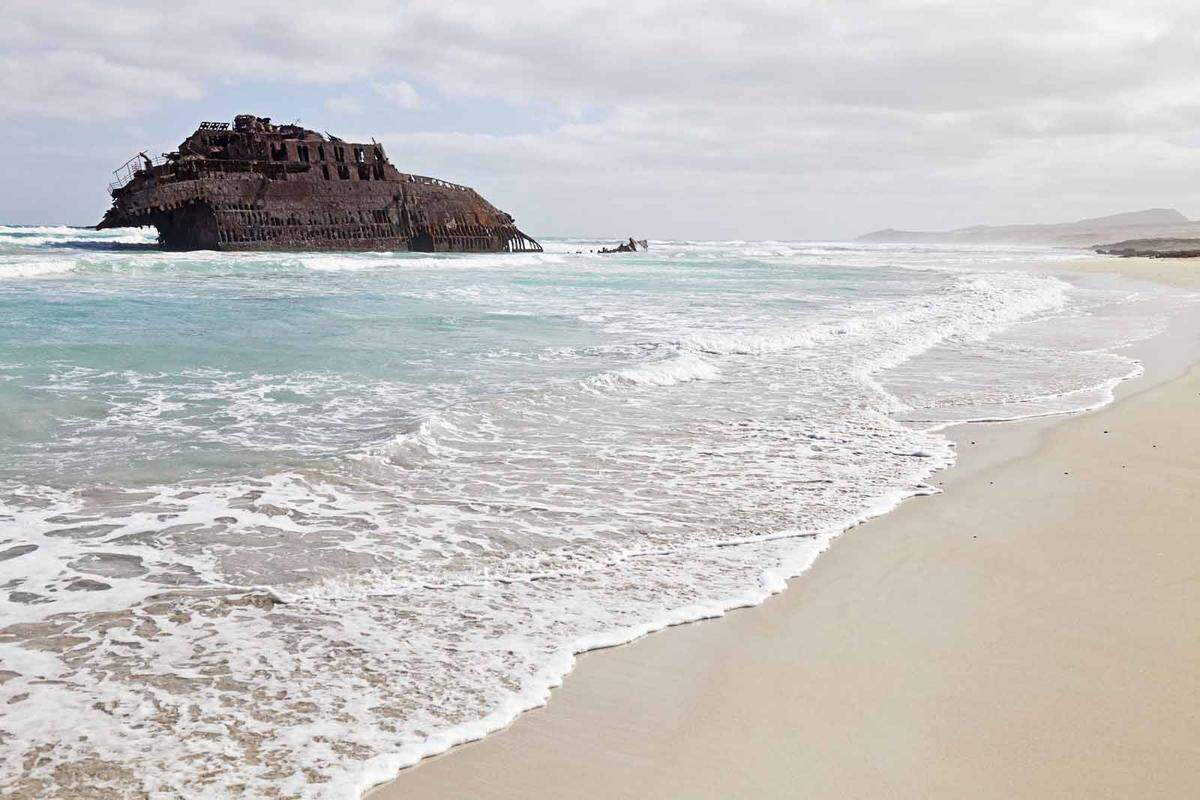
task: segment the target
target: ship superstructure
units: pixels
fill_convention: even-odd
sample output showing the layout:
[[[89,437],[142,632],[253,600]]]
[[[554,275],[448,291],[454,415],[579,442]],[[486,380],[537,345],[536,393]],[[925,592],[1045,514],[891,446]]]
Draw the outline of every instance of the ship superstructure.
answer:
[[[239,114],[232,123],[204,122],[174,151],[154,160],[141,153],[118,170],[110,191],[114,202],[97,228],[156,226],[162,247],[172,250],[355,250],[443,252],[541,252],[541,245],[517,228],[512,217],[491,205],[471,188],[437,179],[397,171],[379,143],[351,143],[295,125],[275,125],[267,118]]]

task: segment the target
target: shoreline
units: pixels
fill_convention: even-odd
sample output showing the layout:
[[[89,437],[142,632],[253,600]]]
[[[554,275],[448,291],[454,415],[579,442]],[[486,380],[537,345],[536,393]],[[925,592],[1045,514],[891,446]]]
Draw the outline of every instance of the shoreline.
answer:
[[[855,536],[838,536],[789,588],[749,608],[734,609],[718,619],[671,626],[676,632],[578,654],[574,668],[547,705],[524,713],[505,729],[419,762],[364,795],[375,800],[430,796],[522,797],[555,796],[724,796],[752,789],[720,780],[733,766],[762,761],[751,753],[733,756],[742,739],[770,751],[773,743],[755,734],[755,721],[791,707],[793,727],[813,728],[814,739],[796,753],[809,753],[820,741],[813,712],[816,697],[792,707],[773,698],[757,712],[723,696],[726,682],[698,685],[687,674],[697,662],[730,674],[736,687],[761,670],[757,655],[796,662],[759,678],[825,681],[849,694],[864,687],[841,676],[825,658],[804,651],[821,648],[815,631],[838,641],[827,617],[811,607],[812,593],[831,592],[842,615],[875,599],[852,590],[856,577],[879,567],[873,540],[920,525],[930,506],[970,504],[974,498],[960,496],[977,481],[994,487],[998,473],[1048,460],[1044,451],[1066,428],[1122,409],[1132,399],[1200,380],[1196,372],[1177,380],[1181,365],[1195,360],[1190,348],[1180,360],[1179,348],[1189,343],[1190,330],[1163,333],[1134,349],[1146,372],[1117,387],[1115,402],[1095,411],[998,423],[961,423],[942,432],[958,444],[957,464],[932,476],[928,482],[954,491],[914,499],[856,526]],[[1200,290],[1200,280],[1183,266],[1161,260],[1091,258],[1041,266],[1051,272],[1099,271]],[[753,792],[773,797],[803,779],[805,756],[792,765],[783,753],[761,768],[770,779],[755,782]],[[854,794],[864,774],[849,769],[823,787],[833,796],[868,796],[897,790],[899,784],[862,785],[865,795]],[[784,638],[796,652],[781,653],[775,634],[746,648],[744,638],[798,624],[805,632]],[[937,561],[943,555],[927,541],[912,540],[905,561]],[[887,658],[904,649],[893,642],[860,643],[854,648]],[[720,720],[731,715],[749,726],[735,735]],[[977,650],[982,642],[969,639],[955,651],[963,659]],[[840,755],[866,755],[873,751],[845,743]],[[651,776],[667,776],[686,783],[656,784]],[[830,675],[808,675],[820,663],[832,669]],[[833,719],[847,714],[834,703],[827,713]],[[924,583],[949,580],[945,575],[923,575]],[[862,636],[843,630],[840,645]],[[805,792],[823,796],[810,778]],[[638,710],[625,707],[631,696],[640,701]]]

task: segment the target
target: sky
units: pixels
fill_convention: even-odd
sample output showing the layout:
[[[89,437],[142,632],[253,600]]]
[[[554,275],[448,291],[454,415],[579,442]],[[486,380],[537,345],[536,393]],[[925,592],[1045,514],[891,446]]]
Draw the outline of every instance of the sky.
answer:
[[[980,223],[1054,222],[1162,205],[1200,217],[1200,80],[1200,2],[915,0],[547,2],[304,2],[59,2],[4,0],[0,42],[0,119],[7,137],[0,192],[0,224],[95,224],[107,206],[110,172],[135,153],[173,150],[199,123],[249,112],[359,140],[378,139],[398,169],[472,185],[533,235],[717,239],[840,239],[882,227],[941,229]]]

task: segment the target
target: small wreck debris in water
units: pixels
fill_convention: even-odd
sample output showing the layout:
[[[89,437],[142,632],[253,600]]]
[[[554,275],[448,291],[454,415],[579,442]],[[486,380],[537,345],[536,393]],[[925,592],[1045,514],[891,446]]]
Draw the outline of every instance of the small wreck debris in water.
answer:
[[[121,167],[109,188],[114,202],[97,228],[155,226],[162,246],[170,250],[405,250],[425,252],[542,252],[539,243],[518,229],[510,215],[495,208],[471,188],[428,177],[399,172],[386,158],[382,144],[355,144],[294,125],[273,125],[268,118],[239,114],[232,123],[205,122],[174,151],[154,160],[141,152]]]
[[[607,248],[603,248],[598,252],[604,254],[633,252],[644,251],[648,249],[648,240],[644,239],[638,240],[630,237],[627,242],[620,244],[616,247],[611,249]]]

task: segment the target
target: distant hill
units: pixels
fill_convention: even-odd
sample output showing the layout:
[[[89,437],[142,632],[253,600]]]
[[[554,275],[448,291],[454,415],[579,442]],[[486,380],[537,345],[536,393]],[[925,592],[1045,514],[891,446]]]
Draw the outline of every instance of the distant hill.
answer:
[[[1179,210],[1158,208],[1062,223],[991,226],[982,225],[941,232],[907,231],[890,229],[871,232],[858,237],[855,241],[879,243],[982,244],[1054,245],[1060,246],[1089,247],[1119,240],[1161,238],[1200,238],[1200,222],[1189,221]]]

